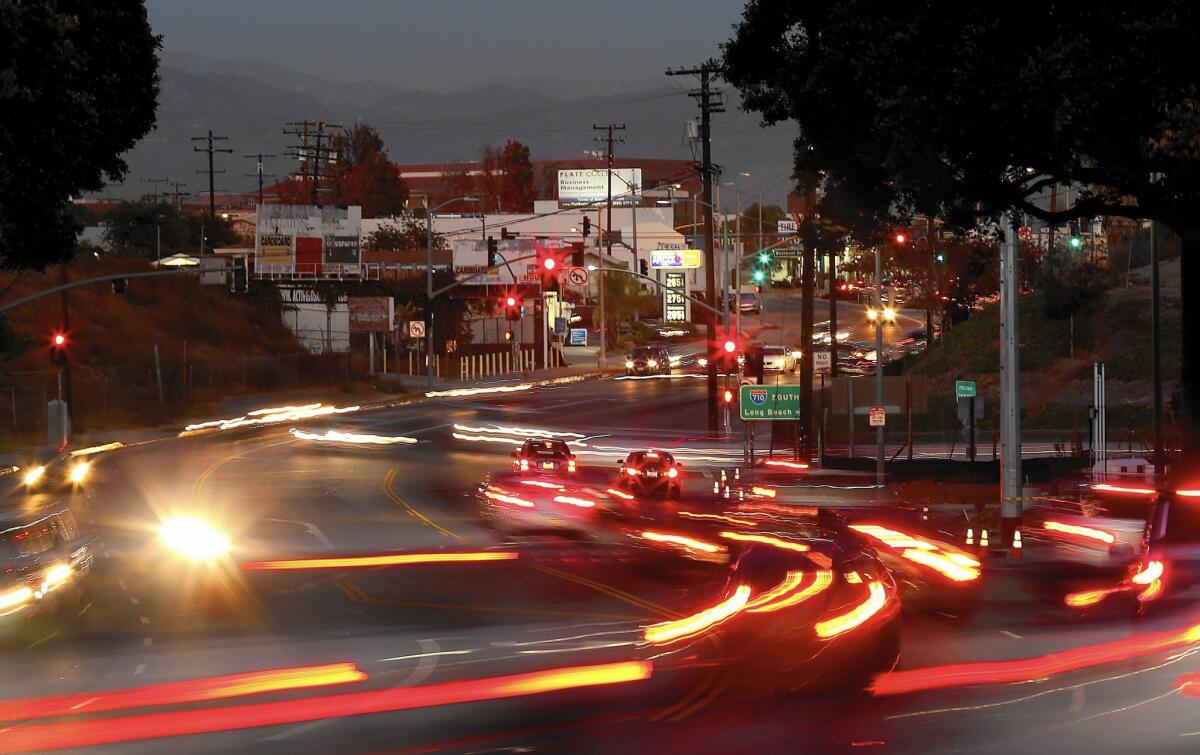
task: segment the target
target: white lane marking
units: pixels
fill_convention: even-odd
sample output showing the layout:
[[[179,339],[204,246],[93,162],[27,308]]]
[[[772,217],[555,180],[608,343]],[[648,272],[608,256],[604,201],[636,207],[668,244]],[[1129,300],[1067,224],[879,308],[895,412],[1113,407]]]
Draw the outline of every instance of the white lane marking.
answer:
[[[147,647],[152,646],[154,640],[150,637],[146,637],[144,638],[143,639],[143,645]]]
[[[475,651],[471,650],[458,650],[454,651],[441,651],[434,653],[416,654],[391,657],[379,659],[379,662],[384,662],[408,660],[419,659],[431,656],[437,656],[460,655],[469,654]]]
[[[130,597],[130,601],[132,605],[138,605],[140,604],[140,600],[136,597]]]
[[[144,625],[146,625],[150,623],[150,619],[148,617],[144,616],[140,616],[139,618],[140,622]]]
[[[333,545],[325,535],[321,529],[312,523],[300,520],[282,519],[268,518],[269,521],[302,525],[311,537],[319,541],[324,547],[332,549]]]
[[[419,684],[431,675],[437,664],[437,656],[442,654],[438,643],[431,639],[420,639],[418,644],[424,652],[416,657],[418,661],[416,668],[402,680],[392,687],[393,689],[408,686],[413,686]],[[289,739],[295,736],[306,733],[337,720],[335,717],[308,722],[279,733],[266,737],[263,741],[276,741]]]
[[[31,649],[42,643],[54,638],[59,634],[57,629],[50,634],[43,637],[26,646],[26,649]]]
[[[77,710],[86,706],[99,699],[101,699],[97,697],[93,697],[80,702],[70,708],[72,710]]]
[[[134,674],[139,675],[143,674],[147,667],[146,664],[139,664],[135,667]]]
[[[118,579],[117,581],[119,586],[122,590],[127,591],[128,589],[127,583],[123,580],[122,579]]]
[[[1008,637],[1012,639],[1019,640],[1024,638],[1020,635],[1015,633],[1008,630],[999,630],[1001,634],[1003,634]]]

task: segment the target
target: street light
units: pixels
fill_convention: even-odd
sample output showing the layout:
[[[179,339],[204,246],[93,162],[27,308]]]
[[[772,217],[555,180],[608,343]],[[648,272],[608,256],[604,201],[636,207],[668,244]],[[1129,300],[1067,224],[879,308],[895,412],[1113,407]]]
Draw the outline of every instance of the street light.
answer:
[[[427,296],[429,311],[427,312],[426,337],[427,387],[432,389],[433,375],[433,360],[432,349],[433,345],[432,326],[433,278],[433,259],[432,216],[438,210],[456,202],[479,203],[478,197],[464,196],[448,200],[430,209],[426,201],[427,239]]]

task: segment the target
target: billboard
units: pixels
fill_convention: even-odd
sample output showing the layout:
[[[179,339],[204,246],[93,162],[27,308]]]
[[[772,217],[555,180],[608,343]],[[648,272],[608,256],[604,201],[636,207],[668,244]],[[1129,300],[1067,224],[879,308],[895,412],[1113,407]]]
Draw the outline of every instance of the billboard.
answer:
[[[394,315],[394,301],[392,297],[385,296],[381,297],[348,297],[349,321],[349,329],[350,333],[373,332],[387,332],[392,330]]]
[[[572,206],[608,202],[609,170],[605,169],[566,169],[558,171],[558,197],[560,206]],[[641,168],[620,168],[612,170],[612,194],[614,204],[627,205],[635,204],[641,199],[642,185]]]
[[[361,243],[361,207],[353,206],[346,208],[297,205],[258,205],[256,209],[255,270],[262,274],[292,274],[317,277],[329,273],[341,274],[359,271]]]

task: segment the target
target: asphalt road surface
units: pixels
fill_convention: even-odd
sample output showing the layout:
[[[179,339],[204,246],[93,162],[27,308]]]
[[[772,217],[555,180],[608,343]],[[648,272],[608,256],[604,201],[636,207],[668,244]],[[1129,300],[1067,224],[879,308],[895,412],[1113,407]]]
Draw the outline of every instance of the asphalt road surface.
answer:
[[[986,751],[990,752],[1115,751],[1194,752],[1200,741],[1200,701],[1195,699],[1195,640],[1167,642],[1200,620],[1189,601],[1178,599],[1147,617],[1115,611],[1083,619],[1033,598],[1013,564],[986,565],[978,610],[909,608],[904,613],[899,685],[895,694],[760,694],[726,685],[707,669],[669,671],[646,680],[539,694],[455,698],[449,684],[621,659],[629,629],[660,619],[720,589],[719,571],[701,565],[659,572],[571,541],[510,539],[482,524],[471,493],[485,475],[508,467],[512,444],[485,440],[497,426],[579,433],[591,444],[580,460],[598,480],[610,476],[623,450],[648,446],[685,449],[686,501],[710,497],[713,478],[741,454],[740,440],[704,438],[703,380],[602,380],[502,394],[445,398],[321,420],[312,427],[415,438],[418,442],[367,450],[300,442],[283,427],[221,432],[100,455],[92,482],[76,502],[100,542],[85,636],[53,626],[4,652],[0,716],[18,701],[78,694],[77,706],[56,716],[0,724],[0,751],[89,743],[88,732],[109,731],[112,752],[335,751],[381,750],[490,751],[520,747],[537,751]],[[322,713],[262,727],[246,724],[262,712],[251,688],[212,701],[197,732],[234,720],[248,728],[142,740],[172,730],[178,719],[155,718],[170,697],[159,684],[327,664],[355,664],[370,690],[420,691],[402,710],[355,715],[328,701]],[[508,561],[286,571],[204,570],[169,556],[156,534],[159,521],[178,513],[199,513],[219,523],[234,543],[234,562],[407,552],[518,552]],[[311,690],[268,693],[265,699],[286,707],[308,696],[335,696],[351,687],[325,686]],[[840,490],[836,480],[821,491],[821,502],[862,504],[861,491]],[[98,701],[128,689],[144,690],[110,712],[89,714]],[[1017,661],[1000,683],[982,683],[980,675],[1000,661]],[[1099,648],[1067,669],[1057,663],[1074,649]],[[955,674],[938,670],[947,664],[984,664]],[[162,715],[195,709],[179,703]]]

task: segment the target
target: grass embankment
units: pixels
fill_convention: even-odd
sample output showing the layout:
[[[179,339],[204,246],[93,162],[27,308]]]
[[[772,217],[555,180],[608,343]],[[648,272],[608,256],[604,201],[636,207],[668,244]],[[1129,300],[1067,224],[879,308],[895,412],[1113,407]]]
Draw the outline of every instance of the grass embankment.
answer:
[[[1099,304],[1068,319],[1047,318],[1041,292],[1022,297],[1019,308],[1023,427],[1027,429],[1079,430],[1086,440],[1088,423],[1087,407],[1092,403],[1092,364],[1105,363],[1109,437],[1114,440],[1131,434],[1145,441],[1150,423],[1152,345],[1150,295],[1146,287],[1112,290]],[[947,332],[942,342],[904,365],[905,374],[928,376],[930,383],[929,413],[913,422],[927,429],[936,429],[938,415],[955,417],[954,380],[974,380],[986,405],[979,432],[986,438],[995,429],[998,410],[999,348],[999,307],[993,304]],[[1178,299],[1162,297],[1162,365],[1167,397],[1180,373],[1181,334]]]
[[[202,285],[192,276],[130,280],[127,294],[115,294],[107,282],[70,290],[68,346],[71,365],[72,411],[76,430],[152,425],[186,416],[203,416],[210,403],[237,394],[346,382],[350,370],[341,354],[335,362],[308,354],[281,321],[277,291],[268,286],[252,287],[249,294],[234,295],[221,285]],[[15,336],[0,367],[0,434],[11,441],[40,440],[44,433],[45,399],[57,395],[57,370],[50,362],[50,338],[61,326],[62,302],[55,294],[8,312]],[[74,262],[68,269],[71,280],[152,269],[145,259],[111,257]],[[43,274],[27,274],[0,280],[0,289],[11,284],[3,298],[8,301],[61,283],[57,267]],[[162,402],[155,360],[155,345],[162,377]]]

